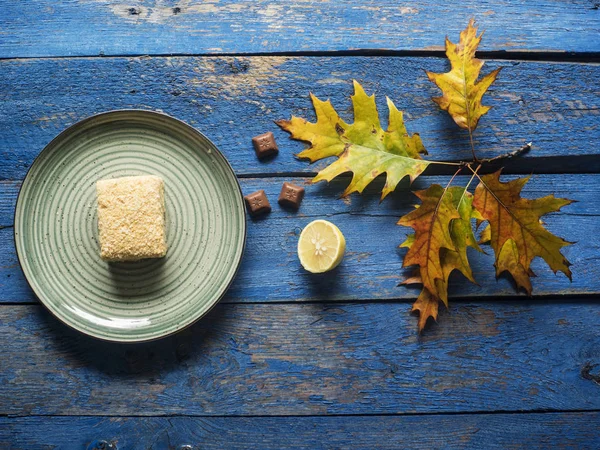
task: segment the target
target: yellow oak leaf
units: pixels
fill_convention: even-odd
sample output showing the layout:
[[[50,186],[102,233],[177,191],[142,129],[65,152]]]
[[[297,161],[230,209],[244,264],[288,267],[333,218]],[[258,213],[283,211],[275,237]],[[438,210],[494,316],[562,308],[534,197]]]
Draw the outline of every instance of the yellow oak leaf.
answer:
[[[459,43],[455,45],[446,37],[446,54],[451,64],[450,72],[440,74],[427,71],[428,78],[442,90],[443,96],[432,98],[443,110],[447,111],[460,128],[467,129],[471,132],[476,128],[479,120],[492,107],[481,105],[482,97],[490,86],[495,80],[501,68],[496,69],[477,82],[482,67],[484,62],[474,57],[483,34],[477,35],[477,29],[474,25],[474,19],[471,19],[466,29],[461,32]]]
[[[473,206],[490,224],[490,244],[496,254],[496,275],[508,270],[521,288],[522,287],[531,295],[531,283],[525,279],[532,275],[530,264],[536,256],[542,257],[554,272],[561,271],[571,280],[570,263],[559,250],[570,243],[554,235],[543,227],[540,219],[543,215],[560,210],[564,206],[573,202],[569,199],[557,198],[552,195],[536,199],[521,198],[520,194],[529,177],[519,178],[505,183],[499,180],[501,170],[492,174],[481,176],[480,182],[475,191]],[[513,244],[504,245],[511,239]]]
[[[329,181],[344,173],[353,172],[352,180],[342,195],[346,196],[353,192],[362,192],[366,186],[381,174],[386,173],[386,182],[382,190],[381,200],[395,189],[400,180],[408,176],[411,182],[423,172],[430,163],[419,156],[427,153],[418,134],[409,135],[404,124],[402,112],[398,110],[388,97],[387,101],[389,115],[387,132],[382,129],[379,118],[374,95],[368,96],[360,84],[354,80],[355,94],[351,97],[354,110],[354,123],[349,124],[341,119],[329,101],[322,101],[311,94],[317,120],[315,124],[298,117],[276,122],[280,127],[291,134],[291,138],[309,143],[310,147],[298,154],[298,158],[306,158],[312,162],[334,156],[339,158],[318,173],[312,182]]]

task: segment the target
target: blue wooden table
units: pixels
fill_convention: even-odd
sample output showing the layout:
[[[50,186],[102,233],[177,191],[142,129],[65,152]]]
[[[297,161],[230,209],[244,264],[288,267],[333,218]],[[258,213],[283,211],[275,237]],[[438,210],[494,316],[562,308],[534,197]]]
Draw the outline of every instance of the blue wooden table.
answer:
[[[167,449],[510,448],[600,448],[600,97],[600,5],[594,0],[508,2],[464,1],[459,8],[438,0],[415,2],[376,1],[156,0],[123,2],[107,0],[0,1],[0,449],[77,448]],[[29,288],[16,260],[12,226],[18,189],[35,156],[58,132],[89,115],[122,107],[164,111],[195,126],[213,140],[232,163],[245,194],[261,188],[274,200],[284,180],[306,185],[307,196],[298,214],[275,208],[268,218],[249,222],[247,249],[239,275],[226,297],[203,321],[168,339],[141,345],[117,345],[98,341],[66,328],[42,307]],[[330,99],[350,121],[351,79],[358,79],[369,93],[376,92],[382,112],[386,94],[405,112],[408,130],[419,132],[433,159],[461,160],[471,157],[467,138],[429,99],[438,93],[421,69],[445,72],[444,35],[455,39],[473,15],[487,33],[480,49],[488,70],[505,66],[486,100],[493,107],[474,136],[482,158],[499,155],[533,141],[533,151],[506,166],[505,174],[534,174],[524,193],[533,197],[553,193],[579,201],[544,220],[550,231],[578,243],[563,250],[574,272],[573,283],[536,262],[533,298],[517,294],[509,279],[493,277],[493,255],[472,255],[477,286],[457,277],[451,286],[451,308],[420,336],[409,307],[419,291],[397,286],[405,274],[398,245],[409,230],[394,224],[416,202],[405,182],[379,206],[377,182],[362,195],[338,200],[348,177],[326,185],[309,185],[309,180],[324,163],[310,166],[292,156],[303,148],[272,123],[292,115],[313,118],[308,92]],[[314,218],[331,218],[347,236],[347,255],[335,278],[310,276],[301,270],[294,250],[300,229]],[[255,159],[250,138],[270,129],[280,145],[280,156],[262,164]],[[412,188],[449,181],[449,172],[429,170]]]

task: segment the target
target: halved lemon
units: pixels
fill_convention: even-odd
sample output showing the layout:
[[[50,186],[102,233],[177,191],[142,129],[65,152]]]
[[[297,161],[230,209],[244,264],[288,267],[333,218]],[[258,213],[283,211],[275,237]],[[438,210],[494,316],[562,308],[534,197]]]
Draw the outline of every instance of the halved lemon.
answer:
[[[307,225],[303,230],[298,241],[298,257],[304,269],[312,273],[322,273],[334,269],[342,261],[344,254],[346,245],[344,236],[337,226],[330,222],[325,220],[315,220]]]

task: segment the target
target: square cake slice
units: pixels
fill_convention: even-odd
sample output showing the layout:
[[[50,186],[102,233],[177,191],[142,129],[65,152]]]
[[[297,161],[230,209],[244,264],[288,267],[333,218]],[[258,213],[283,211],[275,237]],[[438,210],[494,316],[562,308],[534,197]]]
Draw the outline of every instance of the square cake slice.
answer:
[[[98,207],[98,225],[101,254],[101,258],[107,261],[133,261],[149,258],[157,258],[164,257],[167,250],[165,226],[164,187],[163,181],[159,176],[144,175],[101,180],[96,183]]]

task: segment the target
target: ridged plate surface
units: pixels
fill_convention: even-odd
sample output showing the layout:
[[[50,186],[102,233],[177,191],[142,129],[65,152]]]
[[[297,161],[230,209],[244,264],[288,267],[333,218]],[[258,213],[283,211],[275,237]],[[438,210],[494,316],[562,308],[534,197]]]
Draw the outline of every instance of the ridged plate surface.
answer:
[[[18,199],[15,217],[15,239],[17,251],[24,273],[36,295],[55,316],[75,329],[102,339],[124,342],[144,341],[163,337],[186,327],[206,313],[223,295],[233,279],[241,260],[245,242],[246,226],[242,194],[234,172],[224,157],[206,137],[184,123],[165,115],[148,111],[127,110],[104,113],[84,120],[64,131],[45,148],[33,164],[24,182]],[[95,182],[101,179],[152,173],[164,178],[168,251],[166,258],[124,263],[107,263],[99,257]]]

